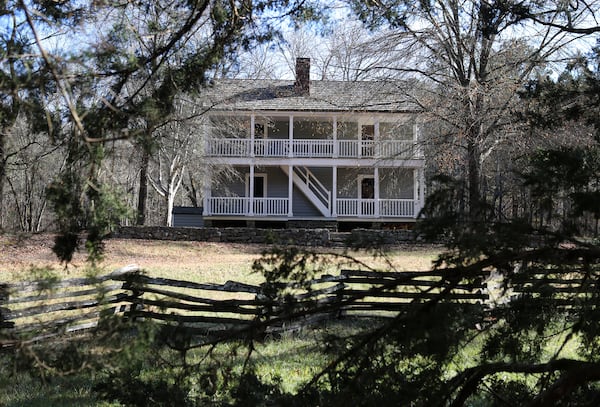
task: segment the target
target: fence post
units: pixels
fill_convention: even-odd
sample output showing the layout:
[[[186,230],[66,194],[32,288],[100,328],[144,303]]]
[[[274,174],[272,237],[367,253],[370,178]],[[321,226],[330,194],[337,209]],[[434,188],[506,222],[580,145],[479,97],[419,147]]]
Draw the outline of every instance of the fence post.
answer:
[[[143,309],[142,301],[139,301],[144,292],[141,280],[142,276],[139,272],[139,270],[132,270],[122,274],[124,283],[123,281],[122,289],[131,291],[131,295],[127,296],[126,299],[129,303],[129,311],[124,312],[124,320],[136,321],[135,312]]]
[[[7,284],[0,284],[0,329],[9,328],[14,328],[14,321],[7,321],[6,315],[10,314],[10,310],[7,308],[5,306],[9,299],[9,290]]]
[[[336,292],[336,300],[338,305],[337,314],[336,318],[341,319],[344,317],[344,312],[341,304],[342,304],[345,298],[345,291],[347,286],[346,284],[342,282],[341,288],[339,288]],[[345,279],[346,277],[343,273],[341,269],[340,272],[340,277],[341,279]]]

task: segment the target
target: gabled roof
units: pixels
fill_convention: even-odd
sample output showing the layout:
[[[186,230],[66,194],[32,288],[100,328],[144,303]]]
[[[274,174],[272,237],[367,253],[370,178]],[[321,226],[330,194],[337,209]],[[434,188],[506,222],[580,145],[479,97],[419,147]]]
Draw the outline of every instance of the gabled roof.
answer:
[[[330,112],[417,112],[419,108],[406,100],[405,93],[406,83],[395,81],[368,81],[354,82],[332,81],[310,81],[310,91],[308,95],[302,96],[294,86],[294,81],[270,80],[220,80],[213,83],[203,90],[202,94],[203,106],[222,111],[295,111]]]

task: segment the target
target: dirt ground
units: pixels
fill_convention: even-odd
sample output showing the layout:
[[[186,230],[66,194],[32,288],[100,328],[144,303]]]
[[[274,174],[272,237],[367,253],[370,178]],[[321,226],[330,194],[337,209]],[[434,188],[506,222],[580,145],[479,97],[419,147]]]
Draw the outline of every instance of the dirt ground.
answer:
[[[259,257],[266,247],[261,245],[185,241],[169,241],[126,239],[106,239],[104,260],[101,265],[106,273],[127,265],[136,264],[152,275],[172,278],[219,283],[231,280],[255,282],[261,279],[251,271],[252,262]],[[59,262],[52,251],[54,234],[0,234],[0,281],[27,279],[33,267],[47,267],[64,276],[77,276],[86,274],[86,254],[83,249],[75,255],[73,261],[67,266]],[[374,261],[382,268],[400,270],[426,270],[431,266],[431,262],[439,253],[440,248],[407,246],[395,249],[388,259],[371,259],[364,253],[353,253],[360,259],[370,263]]]
[[[118,239],[106,239],[105,244],[105,256],[101,266],[110,271],[131,264],[136,264],[145,269],[159,271],[163,269],[175,269],[184,274],[192,268],[201,268],[205,270],[214,270],[225,265],[239,267],[242,263],[247,269],[253,259],[259,257],[263,248],[257,245],[237,245],[203,242],[182,242]],[[26,273],[33,267],[47,267],[69,274],[77,275],[82,273],[86,265],[86,259],[87,255],[83,249],[76,253],[72,262],[68,265],[61,264],[52,251],[54,235],[50,234],[30,234],[26,235],[6,234],[0,234],[0,280],[10,279]]]
[[[53,235],[45,234],[21,235],[10,235],[0,235],[0,266],[3,270],[23,268],[32,265],[37,265],[48,264],[56,262],[56,256],[52,254]]]

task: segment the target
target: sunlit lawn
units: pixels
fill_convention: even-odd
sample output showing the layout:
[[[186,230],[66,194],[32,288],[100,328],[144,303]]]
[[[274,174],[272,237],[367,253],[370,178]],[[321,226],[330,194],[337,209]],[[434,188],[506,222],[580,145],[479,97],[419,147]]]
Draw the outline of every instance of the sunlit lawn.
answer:
[[[266,246],[199,242],[159,241],[112,239],[106,241],[106,255],[101,267],[101,273],[109,272],[129,264],[137,264],[151,276],[186,280],[205,283],[222,283],[231,280],[257,285],[264,280],[261,275],[252,272],[252,263],[260,257]],[[275,382],[280,377],[282,389],[287,392],[295,392],[329,360],[318,349],[319,340],[317,331],[306,330],[300,334],[294,333],[275,339],[266,341],[258,346],[253,354],[252,361],[263,380]],[[24,374],[13,377],[5,375],[0,379],[0,405],[13,406],[106,406],[111,405],[95,399],[90,386],[94,379],[78,376],[70,378],[56,378],[45,384]],[[58,262],[51,253],[52,237],[43,235],[27,236],[15,236],[5,235],[0,237],[0,281],[8,282],[32,278],[31,268],[48,267],[62,279],[85,275],[88,271],[84,252],[77,253],[72,264],[66,266]],[[365,252],[345,252],[340,249],[316,249],[322,252],[352,257],[374,269],[382,270],[405,271],[427,270],[440,251],[438,247],[418,247],[407,246],[393,248],[377,258]],[[327,272],[334,274],[347,265],[333,266]],[[9,385],[16,379],[19,385]]]
[[[130,264],[136,264],[151,276],[187,280],[199,282],[222,283],[231,280],[252,284],[261,282],[263,277],[251,272],[252,263],[269,247],[261,245],[248,245],[202,242],[162,241],[115,239],[108,239],[106,243],[106,253],[100,267],[106,273]],[[76,254],[72,263],[66,266],[58,261],[52,253],[52,236],[46,235],[24,236],[0,235],[0,281],[11,281],[27,279],[29,271],[32,267],[51,267],[59,276],[67,278],[84,275],[88,272],[85,252],[81,251]],[[371,253],[355,252],[344,253],[341,249],[318,248],[313,250],[338,254],[346,254],[374,268],[381,270],[408,271],[427,270],[440,251],[440,247],[426,246],[413,247],[408,245],[393,248],[374,258]],[[337,273],[336,269],[332,268],[331,273]]]

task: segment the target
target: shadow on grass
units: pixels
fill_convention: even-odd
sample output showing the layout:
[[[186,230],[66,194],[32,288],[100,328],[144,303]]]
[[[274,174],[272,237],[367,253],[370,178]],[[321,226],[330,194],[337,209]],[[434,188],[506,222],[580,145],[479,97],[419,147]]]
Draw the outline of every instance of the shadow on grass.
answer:
[[[44,384],[39,379],[31,377],[27,374],[8,375],[4,374],[0,383],[0,406],[7,407],[98,407],[116,407],[120,405],[99,400],[91,393],[91,383],[86,383],[85,379],[76,379],[72,377],[60,378],[52,378],[49,382]]]

